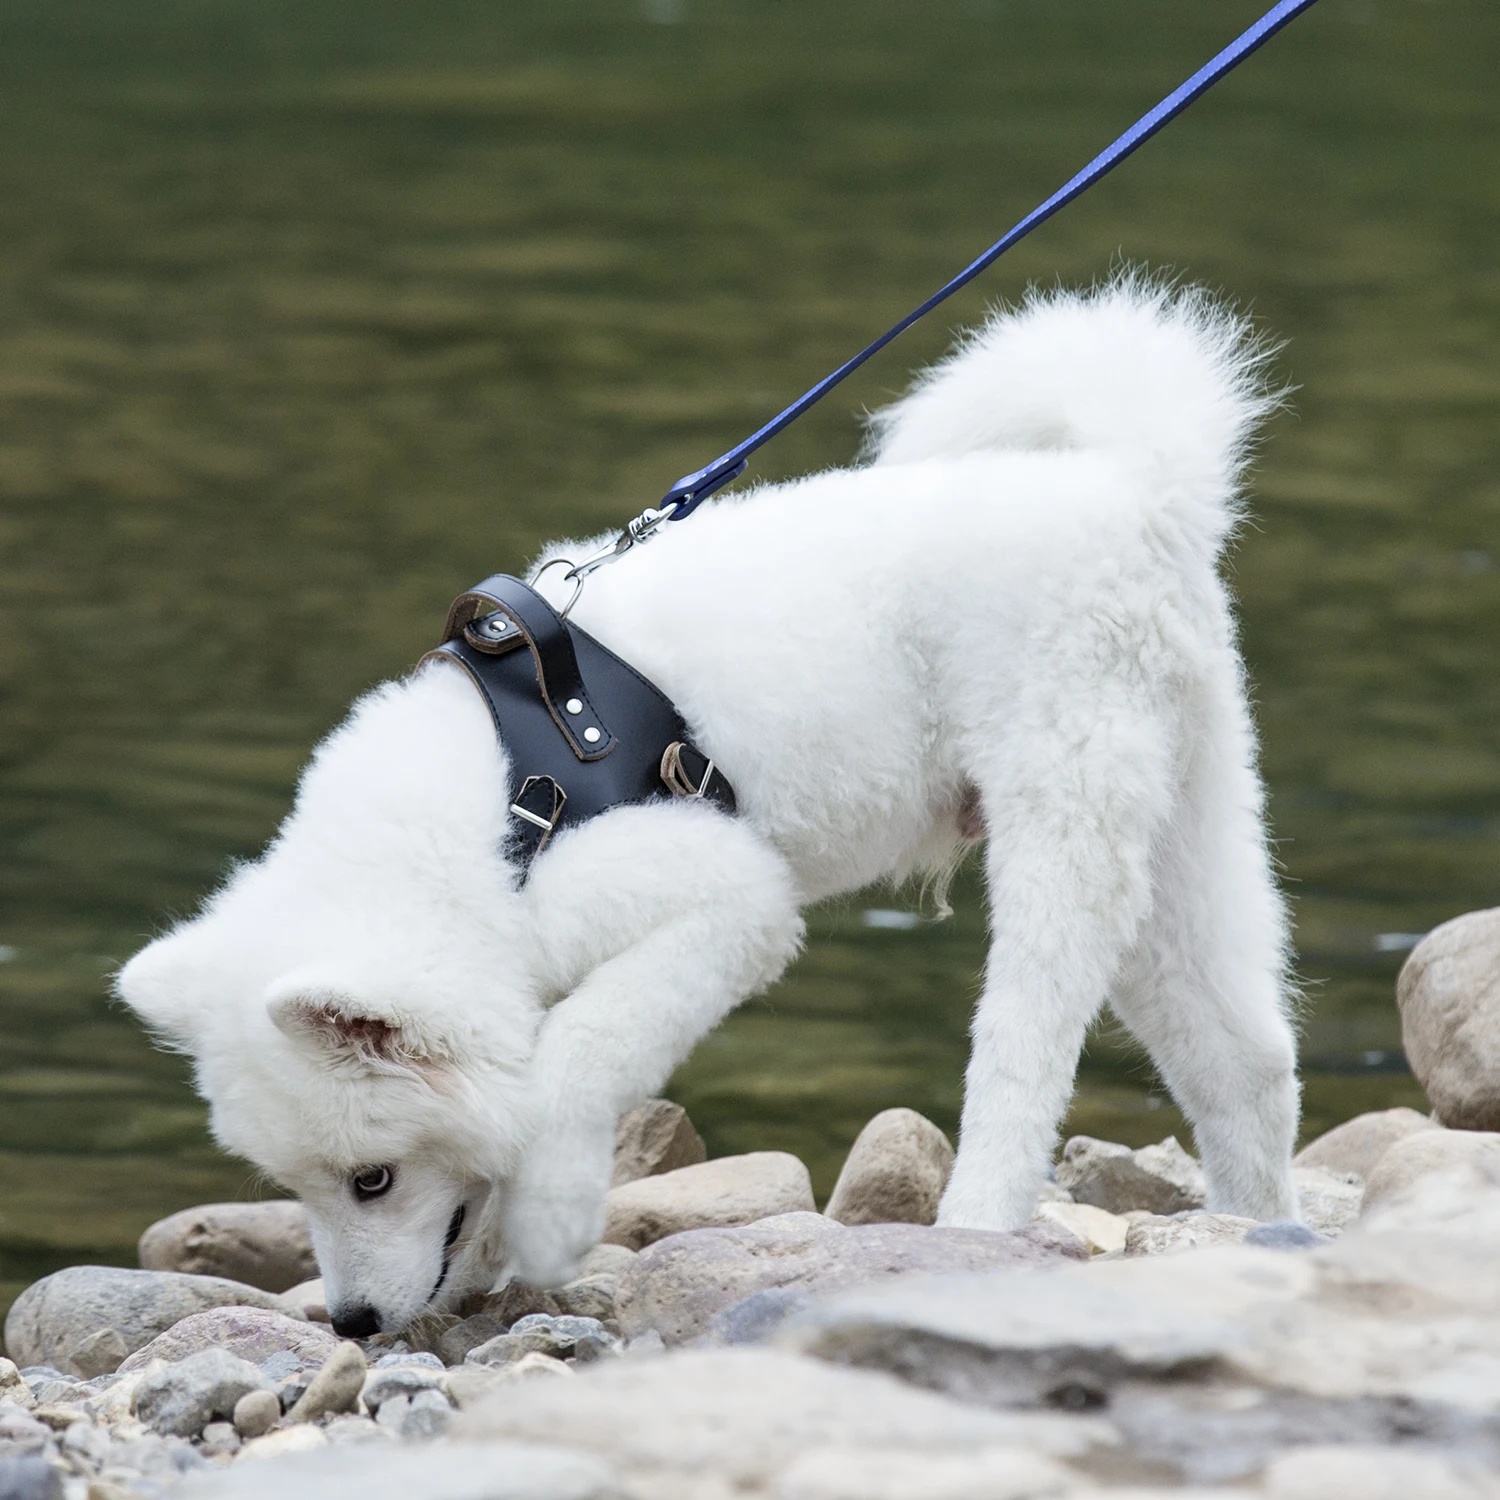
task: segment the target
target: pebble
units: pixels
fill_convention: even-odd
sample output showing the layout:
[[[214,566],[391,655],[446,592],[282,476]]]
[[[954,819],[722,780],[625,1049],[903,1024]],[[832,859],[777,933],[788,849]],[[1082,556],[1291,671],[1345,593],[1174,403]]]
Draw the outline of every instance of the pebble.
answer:
[[[1335,1171],[1319,1167],[1297,1167],[1292,1171],[1301,1220],[1316,1232],[1331,1237],[1338,1235],[1358,1218],[1365,1193],[1365,1180],[1356,1174]]]
[[[64,1500],[64,1489],[60,1473],[42,1457],[21,1456],[12,1458],[0,1458],[0,1500]]]
[[[609,1190],[603,1240],[637,1249],[689,1229],[748,1224],[766,1217],[796,1211],[813,1211],[815,1207],[808,1170],[799,1159],[785,1152],[759,1152],[720,1158],[634,1181]]]
[[[139,1264],[146,1269],[222,1277],[275,1293],[284,1292],[318,1275],[304,1207],[294,1200],[272,1200],[262,1202],[216,1203],[183,1210],[153,1224],[142,1233],[138,1246]]]
[[[594,1318],[603,1321],[613,1320],[618,1278],[614,1276],[597,1275],[578,1278],[553,1291],[552,1295],[561,1314]]]
[[[585,1361],[597,1358],[617,1348],[620,1340],[609,1333],[596,1318],[537,1314],[519,1320],[509,1331],[470,1351],[464,1363],[482,1366],[498,1366],[511,1363],[531,1353],[543,1353],[562,1359],[577,1355]]]
[[[1067,1142],[1056,1170],[1058,1184],[1069,1192],[1074,1200],[1119,1214],[1139,1209],[1162,1217],[1204,1206],[1207,1184],[1200,1164],[1171,1136],[1157,1144],[1136,1150],[1114,1143],[1078,1135]]]
[[[262,1461],[324,1447],[328,1441],[323,1429],[311,1424],[299,1423],[244,1442],[235,1459],[236,1464]]]
[[[913,1109],[892,1108],[877,1114],[866,1124],[849,1151],[825,1210],[828,1217],[846,1225],[899,1222],[932,1225],[956,1155],[949,1139],[937,1126]]]
[[[1429,932],[1408,956],[1397,981],[1397,1001],[1401,1014],[1403,1047],[1413,1072],[1420,1081],[1439,1122],[1451,1128],[1475,1131],[1500,1131],[1500,911],[1500,907],[1462,914]]]
[[[1170,1216],[1137,1215],[1129,1222],[1123,1248],[1126,1257],[1174,1254],[1215,1245],[1240,1243],[1257,1225],[1257,1220],[1236,1216],[1215,1214],[1193,1210]]]
[[[273,1391],[258,1389],[246,1393],[235,1404],[232,1411],[232,1424],[241,1437],[248,1439],[261,1436],[271,1431],[280,1420],[282,1413],[280,1401]]]
[[[377,1412],[386,1401],[399,1396],[410,1397],[420,1391],[439,1388],[444,1384],[445,1372],[417,1366],[397,1366],[372,1370],[365,1379],[360,1395],[369,1412]]]
[[[237,1451],[241,1445],[241,1436],[232,1422],[216,1421],[206,1425],[203,1430],[200,1451],[207,1457],[231,1455]]]
[[[1293,1251],[1313,1248],[1330,1241],[1301,1222],[1289,1220],[1276,1220],[1259,1224],[1247,1232],[1243,1241],[1247,1245],[1275,1250]]]
[[[195,1438],[214,1418],[231,1419],[239,1399],[253,1391],[270,1391],[265,1376],[254,1365],[222,1348],[207,1348],[184,1359],[144,1373],[135,1391],[135,1413],[142,1422],[160,1434]]]
[[[492,1317],[506,1329],[521,1317],[536,1313],[556,1314],[560,1309],[548,1291],[532,1287],[512,1277],[502,1286],[491,1292],[467,1297],[459,1308],[464,1320],[476,1316]],[[456,1319],[448,1331],[459,1324]]]
[[[1093,1254],[1123,1251],[1131,1222],[1123,1216],[1083,1203],[1048,1201],[1039,1204],[1033,1219],[1054,1224],[1079,1238]]]
[[[617,1128],[611,1187],[706,1161],[706,1146],[682,1107],[663,1099],[652,1099],[621,1117]]]
[[[0,1402],[8,1402],[28,1408],[34,1404],[35,1398],[29,1384],[12,1360],[0,1356]]]
[[[351,1411],[357,1406],[367,1373],[367,1364],[363,1350],[353,1341],[342,1341],[333,1351],[287,1414],[290,1422],[313,1422],[332,1414]]]

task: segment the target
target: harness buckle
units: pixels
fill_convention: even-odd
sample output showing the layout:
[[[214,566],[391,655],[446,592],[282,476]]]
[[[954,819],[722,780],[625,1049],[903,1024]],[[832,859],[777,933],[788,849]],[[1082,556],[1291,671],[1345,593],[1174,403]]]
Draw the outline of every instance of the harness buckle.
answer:
[[[539,853],[547,842],[562,816],[567,799],[566,793],[557,781],[549,775],[527,776],[509,810],[511,814],[540,831],[541,837],[535,852]]]
[[[701,800],[705,798],[715,770],[715,765],[712,759],[705,757],[705,768],[696,787],[683,762],[682,752],[689,747],[679,740],[669,745],[663,755],[660,770],[662,780],[674,796],[690,800]]]

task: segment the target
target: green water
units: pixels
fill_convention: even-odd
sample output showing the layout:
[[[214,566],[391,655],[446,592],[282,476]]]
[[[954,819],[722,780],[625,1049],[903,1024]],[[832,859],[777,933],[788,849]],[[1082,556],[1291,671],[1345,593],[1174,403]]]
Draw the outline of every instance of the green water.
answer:
[[[139,1229],[168,1209],[252,1191],[249,1169],[214,1152],[180,1060],[157,1054],[104,996],[107,969],[272,832],[306,752],[359,690],[406,667],[432,640],[451,594],[488,570],[520,566],[543,537],[617,523],[739,436],[953,272],[1257,13],[1259,0],[591,0],[362,0],[13,0],[0,11],[0,903],[0,1293],[72,1259],[130,1260]],[[772,447],[758,472],[783,475],[852,456],[858,410],[882,401],[990,300],[1037,281],[1092,279],[1120,255],[1173,267],[1244,299],[1288,345],[1281,368],[1301,394],[1273,426],[1255,482],[1257,522],[1233,561],[1307,994],[1308,1127],[1421,1094],[1401,1068],[1392,989],[1401,935],[1500,898],[1500,536],[1500,8],[1483,0],[1325,0],[1229,83]],[[718,1151],[785,1146],[804,1154],[825,1192],[849,1138],[877,1107],[909,1103],[952,1127],[983,931],[972,878],[950,923],[902,931],[865,927],[861,912],[912,904],[885,891],[815,914],[809,951],[782,985],[703,1044],[674,1086]],[[1179,1126],[1138,1055],[1107,1031],[1091,1044],[1072,1126],[1142,1143]]]

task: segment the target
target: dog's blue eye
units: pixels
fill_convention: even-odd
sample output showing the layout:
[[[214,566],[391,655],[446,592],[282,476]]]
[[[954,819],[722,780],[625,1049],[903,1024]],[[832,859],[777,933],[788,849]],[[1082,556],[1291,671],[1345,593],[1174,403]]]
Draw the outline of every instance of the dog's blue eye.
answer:
[[[365,1169],[352,1177],[352,1185],[355,1196],[363,1202],[381,1196],[391,1188],[394,1179],[392,1169],[387,1166],[378,1166]]]

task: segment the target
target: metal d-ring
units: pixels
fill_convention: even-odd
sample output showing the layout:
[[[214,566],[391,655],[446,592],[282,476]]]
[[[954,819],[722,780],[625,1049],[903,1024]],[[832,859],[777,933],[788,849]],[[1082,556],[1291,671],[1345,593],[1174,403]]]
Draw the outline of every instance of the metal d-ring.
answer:
[[[558,613],[561,618],[566,619],[582,593],[586,575],[580,573],[571,560],[566,558],[555,558],[546,563],[536,574],[533,580],[533,586],[538,583],[548,570],[557,566],[564,566],[569,570],[565,577],[574,581],[574,590],[567,603]]]

